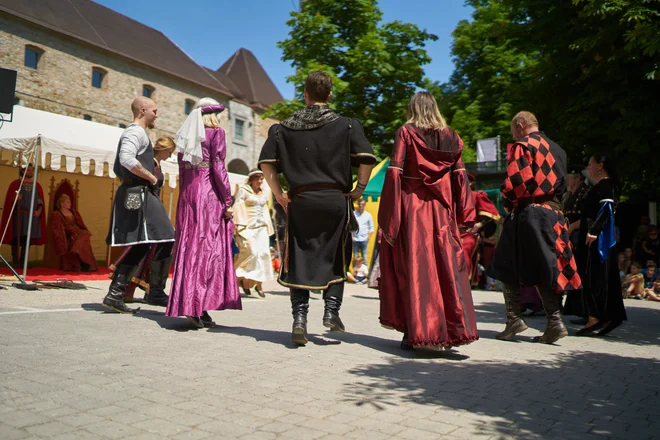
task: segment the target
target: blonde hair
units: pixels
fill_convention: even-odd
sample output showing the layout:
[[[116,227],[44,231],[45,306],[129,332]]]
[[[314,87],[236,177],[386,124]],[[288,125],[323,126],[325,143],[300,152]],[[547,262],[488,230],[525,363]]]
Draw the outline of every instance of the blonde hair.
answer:
[[[71,200],[69,196],[66,194],[62,194],[58,199],[56,203],[56,206],[58,210],[62,208],[61,207],[62,203],[66,200]]]
[[[166,136],[158,138],[153,148],[154,148],[155,151],[162,151],[173,150],[177,147],[176,146],[174,139],[168,136]]]
[[[534,126],[538,126],[538,121],[534,114],[530,112],[526,111],[521,111],[515,115],[511,122],[511,125],[513,129],[520,123],[524,128]]]
[[[438,109],[437,103],[433,95],[427,92],[418,92],[412,97],[408,107],[408,123],[412,123],[419,128],[428,129],[434,129],[441,130],[447,128],[446,122]]]
[[[203,122],[205,127],[212,128],[216,128],[220,126],[219,118],[218,117],[218,113],[210,113],[202,115]],[[204,97],[197,101],[194,107],[196,109],[202,107],[213,105],[219,105],[219,102],[212,98],[208,97]]]

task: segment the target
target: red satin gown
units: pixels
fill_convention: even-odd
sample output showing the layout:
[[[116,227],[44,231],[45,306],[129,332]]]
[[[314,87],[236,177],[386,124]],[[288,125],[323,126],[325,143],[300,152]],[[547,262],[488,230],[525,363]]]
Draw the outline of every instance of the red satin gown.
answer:
[[[379,286],[381,304],[380,321],[383,326],[404,332],[408,344],[415,346],[454,346],[466,344],[479,339],[468,273],[468,267],[461,243],[459,225],[472,226],[476,220],[476,210],[461,156],[463,142],[453,130],[422,130],[408,123],[398,131],[382,194],[379,212],[379,226],[384,231],[380,257],[381,275]]]

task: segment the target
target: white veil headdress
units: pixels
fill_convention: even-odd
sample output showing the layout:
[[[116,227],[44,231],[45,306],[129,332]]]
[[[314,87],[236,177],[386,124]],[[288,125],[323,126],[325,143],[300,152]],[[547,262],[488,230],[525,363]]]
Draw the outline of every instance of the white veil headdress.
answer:
[[[202,147],[201,143],[205,140],[205,136],[204,123],[202,115],[210,113],[219,113],[223,111],[225,107],[220,104],[213,104],[202,107],[198,107],[192,110],[186,120],[177,132],[175,136],[176,148],[176,152],[183,155],[182,160],[197,166],[203,159]],[[206,99],[207,98],[203,98],[200,103]]]

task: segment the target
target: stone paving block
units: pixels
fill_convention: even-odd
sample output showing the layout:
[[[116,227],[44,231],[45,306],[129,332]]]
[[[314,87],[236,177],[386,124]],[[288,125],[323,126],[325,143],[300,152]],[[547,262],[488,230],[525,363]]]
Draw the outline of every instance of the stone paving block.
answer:
[[[131,426],[138,429],[154,434],[158,434],[161,438],[177,434],[181,432],[184,432],[190,429],[186,426],[179,423],[175,420],[167,420],[155,418],[151,418],[138,422],[132,423]]]
[[[457,428],[455,425],[451,425],[447,423],[434,421],[426,419],[407,419],[403,421],[402,420],[401,424],[409,427],[423,430],[433,432],[437,434],[448,434],[453,431]]]
[[[325,417],[325,420],[336,423],[349,423],[356,420],[361,418],[361,416],[348,413],[335,413]]]
[[[77,430],[57,435],[48,438],[54,440],[101,440],[106,437],[100,437],[87,431],[81,430]]]
[[[317,430],[323,431],[329,434],[345,434],[350,431],[356,429],[356,427],[347,424],[332,422],[327,420],[319,419],[310,419],[312,418],[306,420],[299,424],[299,426]]]
[[[485,440],[493,438],[500,438],[491,433],[476,431],[467,427],[461,427],[451,432],[449,437],[453,439],[464,439],[469,440],[474,439]]]
[[[319,430],[301,427],[294,427],[294,428],[284,432],[279,435],[278,438],[283,439],[293,439],[297,440],[304,439],[316,439],[325,436],[327,433]]]
[[[88,424],[101,422],[105,418],[87,413],[77,413],[59,417],[58,416],[57,420],[73,427],[78,427],[83,426]]]
[[[42,437],[47,437],[64,433],[70,432],[75,430],[75,428],[71,426],[64,423],[57,421],[42,424],[29,426],[25,428],[26,431],[35,436]]]
[[[11,412],[7,412],[0,414],[0,422],[17,428],[21,428],[50,422],[54,420],[39,414],[29,411],[18,410]]]
[[[1,422],[0,423],[0,435],[3,440],[20,440],[28,437],[31,435],[24,429],[19,429]]]
[[[88,411],[90,414],[95,415],[102,417],[110,417],[115,414],[121,413],[126,411],[126,408],[114,405],[107,405],[103,402],[99,402],[97,407],[89,410]]]
[[[114,413],[105,417],[104,419],[116,422],[122,424],[131,425],[134,423],[146,420],[152,418],[152,417],[141,412],[137,410],[129,410],[121,412],[118,413]]]
[[[85,430],[104,438],[113,439],[117,439],[128,438],[140,434],[144,432],[127,425],[122,424],[109,420],[105,420],[100,422],[91,424],[84,427]]]
[[[396,434],[396,438],[402,439],[419,440],[437,440],[439,434],[428,431],[426,431],[414,428],[409,427],[404,429]]]
[[[204,431],[208,431],[217,435],[237,437],[243,436],[248,434],[254,430],[246,427],[231,423],[222,421],[211,421],[200,425],[199,424],[198,428]]]
[[[209,432],[198,429],[192,429],[187,431],[176,434],[170,437],[171,439],[176,440],[198,440],[210,438],[218,438],[218,436],[213,434]]]
[[[396,434],[396,433],[405,429],[405,426],[384,422],[380,420],[373,419],[370,417],[362,417],[350,423],[350,425],[360,429],[392,434]]]
[[[258,432],[253,432],[249,434],[242,437],[239,437],[239,440],[273,440],[277,438],[275,434],[273,433],[266,432],[262,431],[256,431]]]
[[[292,429],[296,426],[289,423],[279,421],[275,421],[273,422],[259,427],[259,431],[269,432],[278,434]]]

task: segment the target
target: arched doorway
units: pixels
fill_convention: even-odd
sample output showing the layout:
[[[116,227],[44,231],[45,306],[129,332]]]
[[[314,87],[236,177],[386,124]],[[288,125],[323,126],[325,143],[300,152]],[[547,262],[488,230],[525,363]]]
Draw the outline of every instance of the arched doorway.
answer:
[[[239,159],[235,159],[230,162],[229,163],[227,167],[228,172],[237,174],[246,175],[249,173],[249,168],[245,162]]]

